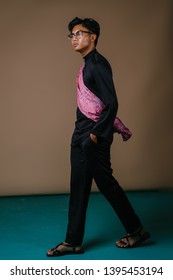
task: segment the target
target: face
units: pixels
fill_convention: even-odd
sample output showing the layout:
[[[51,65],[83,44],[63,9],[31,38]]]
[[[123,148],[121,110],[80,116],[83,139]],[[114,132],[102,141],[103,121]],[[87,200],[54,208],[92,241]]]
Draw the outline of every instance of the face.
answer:
[[[95,44],[94,42],[96,38],[96,36],[95,34],[91,34],[88,29],[84,27],[80,24],[75,26],[72,31],[72,34],[75,34],[74,38],[71,38],[71,42],[72,46],[73,47],[75,51],[80,52],[82,55],[83,56],[87,55],[89,52],[95,48]],[[83,31],[83,33],[81,32],[78,31]]]

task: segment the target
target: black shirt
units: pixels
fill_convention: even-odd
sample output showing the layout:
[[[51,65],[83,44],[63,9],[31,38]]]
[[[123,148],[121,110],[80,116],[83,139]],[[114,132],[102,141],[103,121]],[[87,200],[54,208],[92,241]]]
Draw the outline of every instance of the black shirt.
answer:
[[[96,122],[88,118],[77,108],[77,119],[75,123],[75,128],[74,133],[72,139],[72,143],[76,143],[81,142],[83,138],[92,133],[98,137],[98,141],[100,139],[110,142],[112,142],[113,136],[113,123],[117,113],[118,107],[118,103],[116,93],[112,76],[112,70],[110,65],[108,61],[102,55],[98,53],[96,49],[87,54],[84,58],[85,65],[83,71],[83,78],[85,86],[97,96],[103,102],[105,106],[102,112],[98,121]]]

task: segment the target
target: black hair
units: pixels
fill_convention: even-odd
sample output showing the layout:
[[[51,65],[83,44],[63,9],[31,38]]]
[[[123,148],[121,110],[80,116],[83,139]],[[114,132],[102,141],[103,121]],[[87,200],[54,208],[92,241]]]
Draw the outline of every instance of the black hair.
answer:
[[[100,26],[98,22],[91,18],[85,18],[83,19],[76,17],[68,24],[68,28],[71,33],[72,31],[75,26],[80,24],[85,27],[91,32],[95,34],[96,34],[97,37],[95,41],[95,45],[96,47],[97,43],[100,33]]]

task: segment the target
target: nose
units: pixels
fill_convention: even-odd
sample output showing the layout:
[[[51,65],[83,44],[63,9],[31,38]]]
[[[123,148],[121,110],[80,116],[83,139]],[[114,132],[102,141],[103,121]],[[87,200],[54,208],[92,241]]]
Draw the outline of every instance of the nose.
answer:
[[[74,35],[72,39],[74,41],[76,41],[78,39],[77,35]]]

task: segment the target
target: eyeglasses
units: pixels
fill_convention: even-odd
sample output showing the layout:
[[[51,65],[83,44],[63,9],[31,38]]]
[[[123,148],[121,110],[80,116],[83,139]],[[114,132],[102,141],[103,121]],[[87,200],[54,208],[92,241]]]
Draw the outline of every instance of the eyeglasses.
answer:
[[[74,33],[69,34],[68,37],[70,39],[74,39],[75,37],[78,38],[83,35],[83,33],[93,34],[93,33],[89,31],[79,30],[74,34]]]

